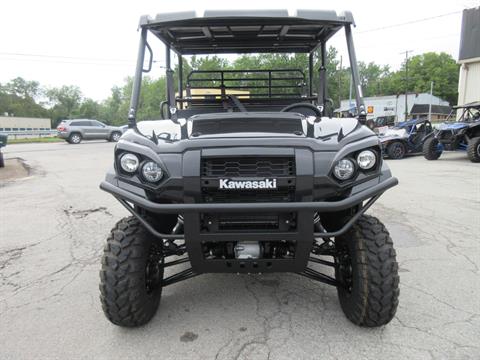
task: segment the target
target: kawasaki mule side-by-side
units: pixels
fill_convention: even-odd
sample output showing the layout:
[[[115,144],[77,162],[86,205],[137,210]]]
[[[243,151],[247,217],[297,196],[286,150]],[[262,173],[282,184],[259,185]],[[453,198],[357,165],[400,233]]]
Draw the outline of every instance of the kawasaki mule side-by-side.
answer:
[[[377,218],[364,214],[384,192],[398,183],[382,159],[381,145],[376,135],[364,124],[366,118],[352,35],[353,16],[350,12],[299,10],[292,16],[286,11],[207,11],[200,17],[194,12],[173,13],[141,18],[138,59],[128,117],[129,129],[115,146],[113,167],[101,184],[102,189],[112,194],[132,215],[117,222],[109,235],[102,260],[100,291],[104,314],[114,324],[129,327],[145,324],[154,316],[159,305],[162,288],[204,273],[261,274],[275,272],[292,272],[336,287],[341,306],[348,319],[358,325],[370,327],[384,325],[392,319],[397,309],[399,290],[398,266],[392,240],[384,225]],[[326,92],[326,42],[340,30],[345,33],[358,112],[357,118],[334,119],[329,116],[331,104]],[[305,68],[192,71],[183,78],[183,56],[231,53],[307,53]],[[136,122],[143,71],[151,70],[153,57],[149,37],[160,39],[166,46],[167,99],[162,103],[159,120]],[[171,57],[172,51],[179,57],[177,83],[174,79]]]

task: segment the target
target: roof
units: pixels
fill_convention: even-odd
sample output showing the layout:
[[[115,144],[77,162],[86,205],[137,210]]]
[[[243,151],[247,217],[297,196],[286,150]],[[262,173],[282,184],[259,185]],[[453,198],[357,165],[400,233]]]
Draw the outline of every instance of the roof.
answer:
[[[414,115],[419,114],[428,114],[429,112],[429,104],[414,104],[410,110],[410,114]],[[449,115],[451,111],[451,107],[450,106],[440,105],[431,105],[431,113],[434,114]]]
[[[467,103],[463,105],[457,105],[453,107],[454,109],[465,108],[480,108],[480,101],[476,101],[476,102]]]
[[[171,13],[161,13],[152,18],[148,16],[142,16],[140,20],[140,27],[147,28],[161,40],[179,54],[191,55],[196,54],[227,53],[290,52],[311,52],[322,42],[327,40],[346,24],[354,24],[353,15],[349,12],[343,12],[338,14],[334,11],[324,10],[297,10],[291,17],[287,10],[209,10],[200,16],[194,11],[190,11]]]
[[[460,48],[459,55],[459,61],[471,59],[480,57],[480,41],[477,40],[480,38],[480,7],[475,7],[477,8],[465,9],[463,12],[461,34]]]

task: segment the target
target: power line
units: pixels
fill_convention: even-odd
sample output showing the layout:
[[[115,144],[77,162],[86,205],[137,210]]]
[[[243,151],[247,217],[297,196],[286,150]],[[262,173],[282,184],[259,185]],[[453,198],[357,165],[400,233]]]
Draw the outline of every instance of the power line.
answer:
[[[127,63],[111,63],[101,62],[103,63],[95,62],[88,62],[70,61],[58,60],[50,59],[52,60],[46,59],[38,59],[16,58],[6,58],[0,57],[0,61],[13,61],[17,62],[21,61],[26,62],[40,63],[59,64],[83,65],[106,66],[129,67],[133,67],[134,63],[129,64]]]
[[[108,59],[95,58],[83,57],[66,56],[58,55],[36,54],[30,53],[26,53],[6,52],[0,52],[0,55],[9,56],[33,57],[38,58],[64,59],[71,60],[78,60],[93,61],[118,62],[122,62],[135,63],[135,60],[117,59],[112,59],[114,58]]]
[[[118,66],[128,67],[136,65],[135,60],[113,59],[107,59],[93,58],[79,57],[55,55],[35,54],[20,53],[0,52],[0,61],[24,61],[28,62],[51,63],[65,64],[82,65]],[[155,60],[152,62],[162,64],[165,60]],[[158,68],[162,68],[161,64]]]
[[[456,12],[451,12],[434,16],[410,21],[402,23],[394,24],[376,28],[364,30],[362,31],[356,32],[356,34],[360,34],[377,31],[393,28],[413,24],[436,19],[461,13],[463,11],[454,11]]]

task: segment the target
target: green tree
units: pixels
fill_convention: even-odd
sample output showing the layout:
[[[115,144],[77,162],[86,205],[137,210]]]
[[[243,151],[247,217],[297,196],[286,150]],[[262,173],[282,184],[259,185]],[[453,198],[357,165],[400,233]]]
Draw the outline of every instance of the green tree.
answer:
[[[34,100],[41,96],[43,92],[38,81],[28,81],[20,77],[17,77],[6,84],[5,89],[9,94],[14,95],[20,98],[27,99],[32,99]]]
[[[160,103],[166,99],[166,80],[164,76],[154,80],[150,77],[144,76],[140,92],[139,104],[137,114],[137,120],[151,120],[160,119]],[[112,88],[112,93],[110,97],[102,103],[99,112],[104,120],[109,124],[120,125],[126,124],[129,110],[133,79],[130,77],[126,78],[122,87],[116,86]]]
[[[458,97],[458,88],[459,66],[453,58],[448,54],[443,52],[439,53],[430,52],[415,56],[410,59],[408,64],[409,80],[409,90],[417,93],[424,92],[429,92],[431,81],[434,81],[434,94],[450,102],[451,105],[456,104]],[[399,72],[405,73],[405,62]]]
[[[80,106],[82,98],[82,94],[78,86],[63,86],[59,88],[52,88],[47,90],[46,94],[49,100],[52,107],[50,111],[51,112],[52,120],[56,123],[62,119],[67,119],[73,117]]]
[[[202,57],[192,56],[189,66],[194,70],[216,70],[223,69],[225,70],[231,67],[230,62],[226,59],[215,55],[213,56],[208,56]]]
[[[364,96],[379,96],[384,95],[383,88],[383,82],[391,75],[388,64],[387,66],[378,65],[372,62],[367,64],[363,62],[359,62],[358,64],[360,80]]]
[[[111,94],[99,107],[99,117],[108,124],[120,124],[123,122],[119,119],[126,118],[126,114],[120,114],[121,109],[122,105],[126,100],[123,91],[122,87],[117,86],[113,86],[111,90]]]
[[[47,117],[48,113],[36,100],[42,95],[43,91],[38,82],[34,81],[28,81],[20,77],[18,77],[3,85],[0,84],[0,115],[7,114],[11,116],[40,117]]]
[[[87,98],[83,100],[79,106],[78,110],[74,113],[73,117],[78,118],[83,118],[96,119],[103,120],[105,119],[100,119],[100,113],[101,115],[100,107],[101,107],[99,103],[98,103],[92,99],[88,98]]]

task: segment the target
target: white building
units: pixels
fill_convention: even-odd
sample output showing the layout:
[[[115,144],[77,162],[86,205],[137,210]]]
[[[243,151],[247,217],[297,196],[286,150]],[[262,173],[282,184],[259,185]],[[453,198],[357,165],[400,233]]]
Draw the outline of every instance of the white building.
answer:
[[[393,95],[373,97],[366,97],[363,99],[367,110],[367,120],[371,119],[375,119],[379,117],[393,117],[394,122],[400,122],[405,120],[405,94],[400,95]],[[425,104],[429,104],[436,105],[437,110],[440,106],[444,113],[448,113],[449,109],[449,103],[436,96],[425,93],[417,94],[413,93],[407,95],[407,113],[410,114],[414,105]],[[341,101],[341,105],[339,109],[335,110],[335,114],[342,116],[348,115],[348,112],[355,112],[355,99],[350,100],[346,99]]]
[[[32,118],[24,117],[4,116],[0,116],[0,134],[9,136],[9,138],[28,138],[46,136],[51,136],[56,133],[54,133],[51,128],[51,120],[47,118]]]
[[[459,84],[458,89],[459,94],[458,101],[458,105],[462,105],[473,102],[480,101],[480,7],[475,8],[463,10],[463,12],[460,47],[458,64],[460,64]]]
[[[30,131],[51,130],[51,120],[47,118],[34,118],[22,117],[4,116],[0,116],[0,132],[11,132]]]

